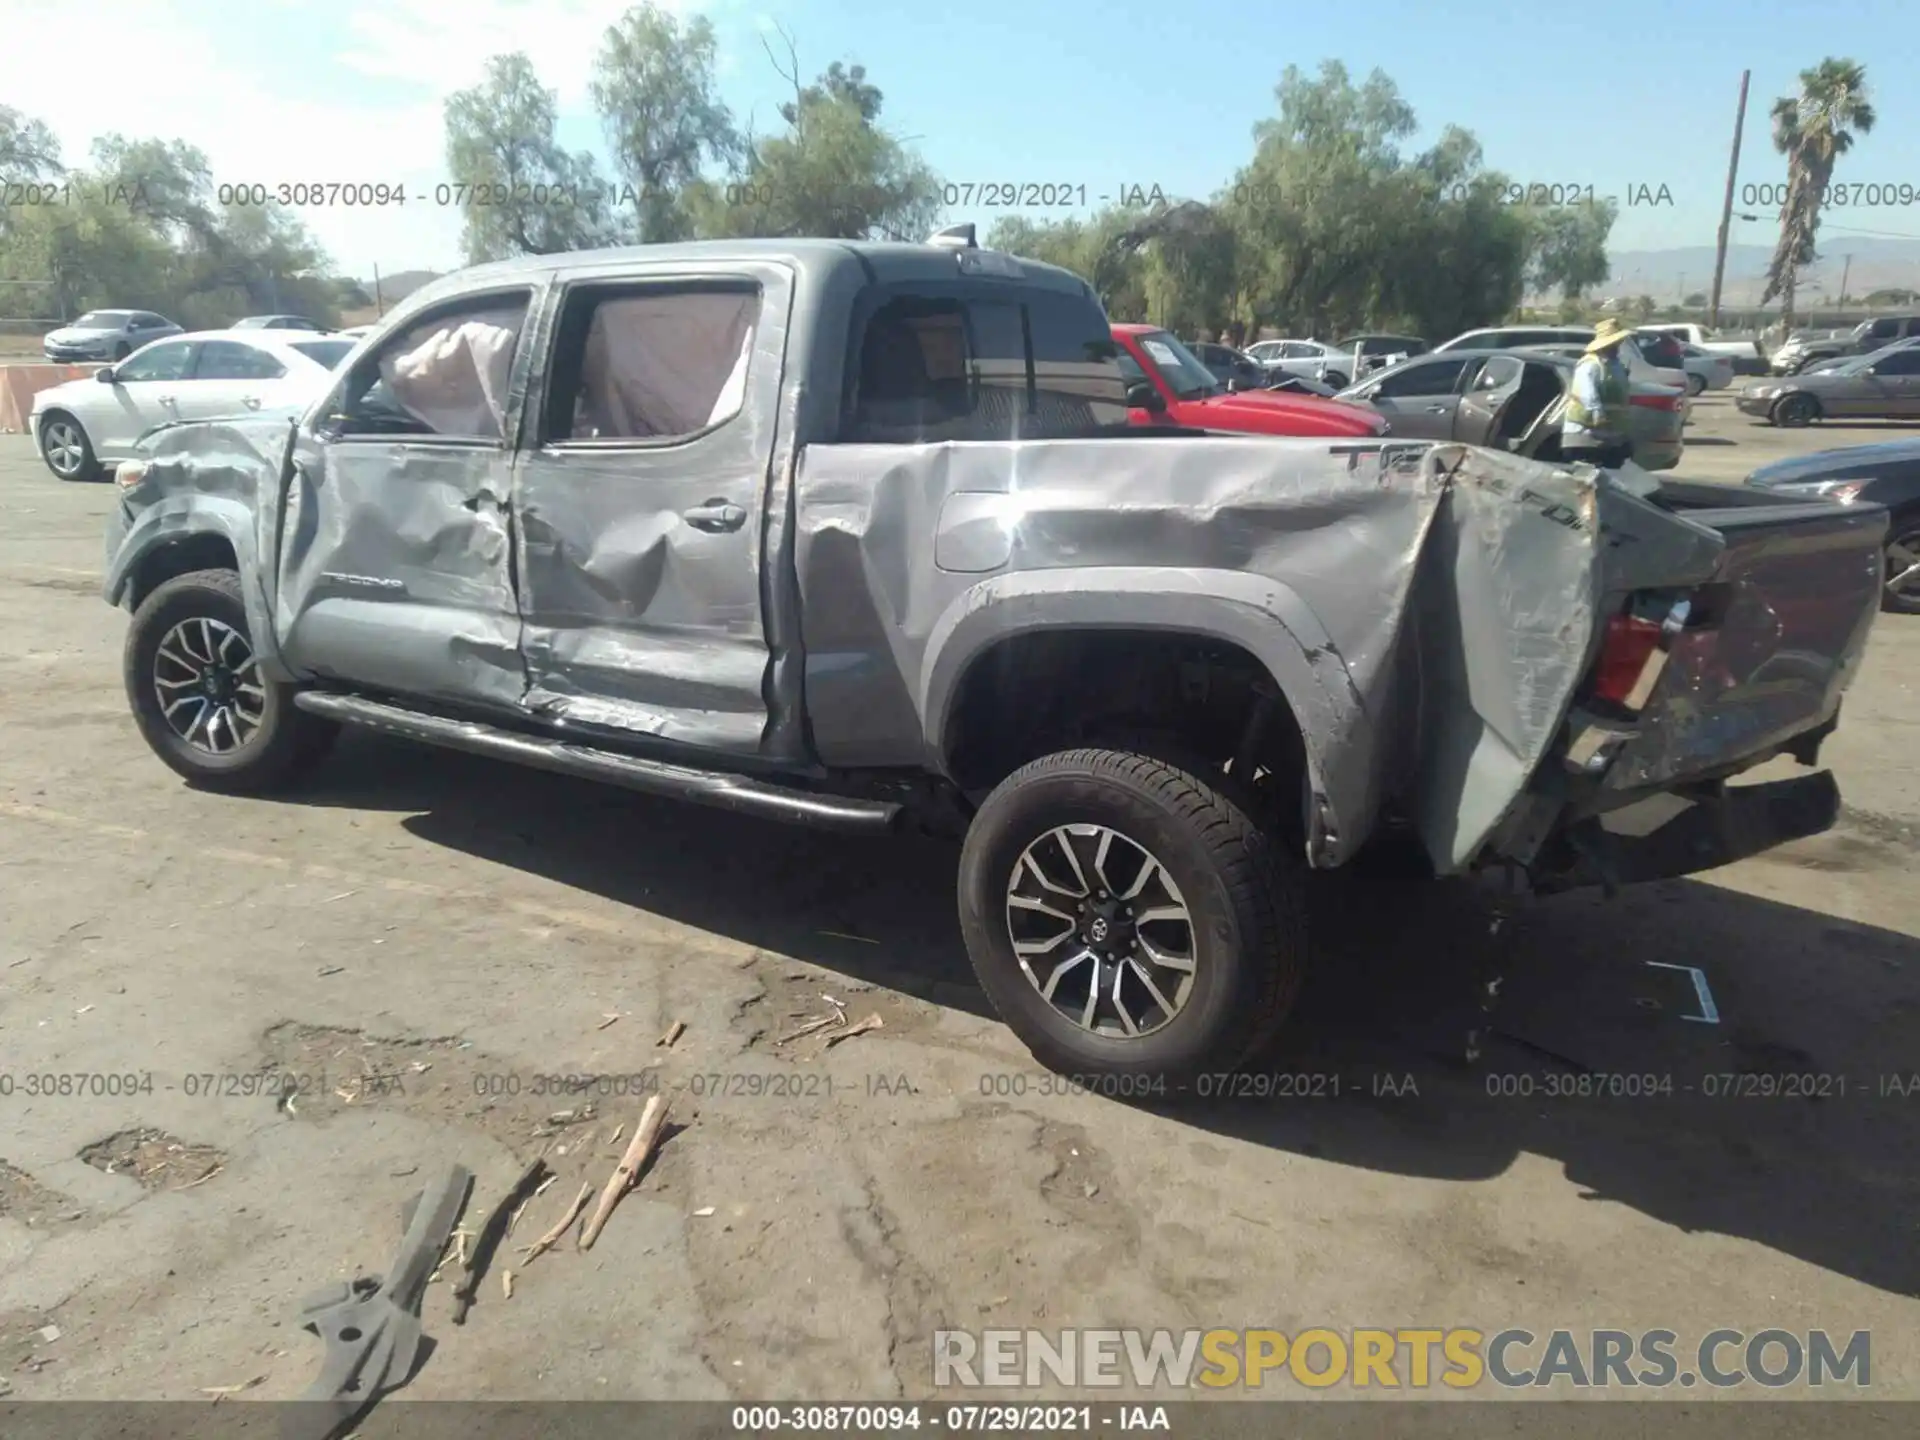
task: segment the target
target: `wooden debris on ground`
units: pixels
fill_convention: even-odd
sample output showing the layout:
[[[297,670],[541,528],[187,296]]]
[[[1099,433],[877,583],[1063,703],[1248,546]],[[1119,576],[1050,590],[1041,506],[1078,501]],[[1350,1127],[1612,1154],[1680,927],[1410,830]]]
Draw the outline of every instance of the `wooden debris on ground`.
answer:
[[[872,1014],[853,1026],[839,1030],[827,1036],[825,1045],[829,1049],[844,1041],[852,1039],[883,1027],[883,1019],[877,1014]]]
[[[638,1175],[659,1143],[665,1126],[669,1105],[665,1095],[657,1093],[649,1097],[631,1142],[601,1192],[593,1213],[581,1235],[579,1246],[582,1250],[590,1249],[619,1200],[637,1181]]]
[[[522,1266],[523,1270],[536,1258],[559,1243],[585,1209],[593,1194],[593,1186],[590,1181],[583,1184],[575,1199],[569,1206],[559,1221],[543,1234],[530,1246],[522,1247]]]
[[[676,1020],[656,1043],[656,1048],[671,1048],[686,1031],[687,1027],[685,1021]]]

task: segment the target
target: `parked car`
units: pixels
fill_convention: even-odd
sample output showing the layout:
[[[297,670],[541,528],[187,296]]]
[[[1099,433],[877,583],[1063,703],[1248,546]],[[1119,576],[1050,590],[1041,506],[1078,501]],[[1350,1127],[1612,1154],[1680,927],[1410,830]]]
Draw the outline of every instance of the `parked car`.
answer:
[[[269,791],[317,764],[340,723],[742,812],[871,834],[914,823],[961,832],[957,909],[984,993],[1043,1064],[1169,1097],[1260,1052],[1286,1017],[1306,965],[1305,871],[1346,865],[1385,827],[1417,837],[1437,877],[1487,874],[1549,890],[1656,879],[1723,864],[1833,824],[1840,796],[1829,772],[1734,787],[1719,782],[1785,751],[1812,765],[1876,614],[1884,510],[1791,503],[1721,485],[1704,505],[1469,445],[1185,433],[1129,427],[1118,352],[1092,288],[1069,272],[976,248],[968,234],[926,246],[811,240],[713,242],[518,258],[453,275],[411,294],[295,423],[243,420],[176,426],[116,471],[103,593],[133,611],[122,663],[137,728],[166,766],[214,791]],[[637,822],[631,844],[672,846],[670,828]]]
[[[1468,331],[1435,347],[1435,354],[1458,349],[1505,350],[1571,346],[1582,348],[1593,340],[1592,327],[1508,327]],[[1630,376],[1638,381],[1688,392],[1688,383],[1683,358],[1676,343],[1670,337],[1633,331],[1622,345]]]
[[[1350,360],[1358,350],[1360,357],[1359,371],[1351,377],[1356,381],[1403,359],[1428,352],[1428,347],[1424,339],[1390,333],[1368,332],[1348,336],[1336,342],[1334,348]]]
[[[1173,426],[1274,435],[1364,437],[1385,433],[1381,418],[1367,409],[1327,399],[1266,389],[1232,393],[1167,330],[1146,324],[1114,324],[1110,332],[1122,350],[1117,360],[1124,376],[1130,422],[1139,426]]]
[[[1791,336],[1770,356],[1769,367],[1773,375],[1790,375],[1799,373],[1818,361],[1867,354],[1903,339],[1920,337],[1920,315],[1878,317],[1858,324],[1847,335],[1817,337],[1802,333]]]
[[[48,361],[59,363],[120,360],[152,341],[183,333],[180,326],[155,313],[137,310],[96,310],[87,312],[71,323],[49,332],[43,338],[43,354]]]
[[[331,370],[352,350],[351,342],[297,332],[194,332],[149,345],[120,363],[97,371],[92,377],[54,386],[34,394],[28,427],[48,468],[64,480],[88,480],[104,466],[135,454],[141,438],[158,427],[231,415],[296,416],[325,389]]]
[[[1751,472],[1744,483],[1777,497],[1818,498],[1845,505],[1880,505],[1892,512],[1884,548],[1882,608],[1907,614],[1920,614],[1920,437],[1825,450],[1772,462]]]
[[[1678,342],[1688,380],[1688,393],[1696,397],[1708,390],[1722,390],[1730,387],[1735,374],[1734,358],[1726,354],[1711,352],[1691,342]]]
[[[1745,414],[1760,417],[1777,426],[1799,428],[1823,419],[1860,418],[1920,418],[1920,346],[1899,345],[1864,356],[1857,356],[1821,370],[1808,370],[1776,380],[1767,380],[1747,386],[1736,397],[1736,406]]]
[[[1274,375],[1291,374],[1319,381],[1340,389],[1351,383],[1351,357],[1322,342],[1305,339],[1278,339],[1259,342],[1249,347],[1247,353]]]
[[[1638,327],[1643,331],[1668,335],[1685,346],[1692,346],[1710,356],[1724,356],[1729,360],[1736,375],[1766,373],[1767,357],[1758,339],[1742,340],[1723,339],[1707,328],[1695,323],[1656,323]]]
[[[1258,390],[1272,387],[1272,378],[1260,363],[1243,352],[1222,344],[1206,342],[1188,342],[1187,349],[1222,383],[1241,390]]]
[[[298,330],[325,333],[327,329],[304,317],[286,314],[248,316],[235,321],[229,328],[236,330],[264,329],[275,330]]]
[[[1395,437],[1446,440],[1508,450],[1542,460],[1560,458],[1559,435],[1575,360],[1544,348],[1500,351],[1446,350],[1410,359],[1342,393],[1339,398],[1364,403],[1381,412]],[[1630,397],[1632,460],[1650,472],[1677,466],[1684,450],[1682,393],[1677,389],[1634,380]]]

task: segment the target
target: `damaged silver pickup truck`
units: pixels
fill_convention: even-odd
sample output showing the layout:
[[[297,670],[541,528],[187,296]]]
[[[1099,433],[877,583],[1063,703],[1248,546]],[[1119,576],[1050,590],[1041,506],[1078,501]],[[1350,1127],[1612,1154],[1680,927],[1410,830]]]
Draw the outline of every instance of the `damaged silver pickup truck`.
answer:
[[[292,426],[240,419],[172,426],[119,469],[105,595],[133,612],[124,675],[139,729],[166,764],[206,788],[251,792],[292,780],[344,724],[764,816],[868,833],[914,823],[963,830],[958,908],[972,963],[1001,1014],[1043,1063],[1078,1074],[1179,1076],[1235,1066],[1262,1044],[1287,1013],[1305,962],[1305,872],[1347,864],[1382,835],[1416,840],[1436,878],[1492,873],[1545,890],[1673,877],[1829,827],[1839,800],[1828,773],[1731,787],[1727,779],[1783,752],[1812,767],[1877,613],[1884,512],[1534,463],[1496,450],[1378,438],[1328,442],[1133,428],[1106,315],[1077,276],[976,247],[968,234],[919,245],[765,240],[582,253],[480,266],[420,290],[342,363],[332,393]]]

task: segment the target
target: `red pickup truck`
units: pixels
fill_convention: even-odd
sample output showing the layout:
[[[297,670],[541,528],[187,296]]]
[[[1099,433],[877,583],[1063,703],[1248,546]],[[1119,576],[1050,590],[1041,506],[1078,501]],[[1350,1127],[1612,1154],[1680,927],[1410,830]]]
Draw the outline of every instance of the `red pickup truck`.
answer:
[[[1128,383],[1129,422],[1143,426],[1174,425],[1188,428],[1315,438],[1372,437],[1387,433],[1387,422],[1375,412],[1342,401],[1266,390],[1229,390],[1167,330],[1146,324],[1113,324],[1110,332],[1122,350],[1118,361]]]

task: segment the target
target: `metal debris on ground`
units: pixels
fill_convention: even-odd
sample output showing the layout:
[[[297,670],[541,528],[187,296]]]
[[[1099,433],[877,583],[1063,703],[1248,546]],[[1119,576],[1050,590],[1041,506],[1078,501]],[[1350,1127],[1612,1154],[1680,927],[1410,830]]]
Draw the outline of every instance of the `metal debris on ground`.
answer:
[[[530,1246],[522,1248],[522,1266],[523,1270],[537,1257],[557,1245],[585,1209],[593,1194],[593,1186],[590,1181],[583,1184],[576,1197],[558,1222],[545,1232]]]
[[[579,1244],[582,1250],[590,1249],[620,1198],[636,1184],[640,1173],[660,1142],[669,1109],[667,1096],[657,1093],[649,1097],[631,1142],[602,1190],[592,1215],[582,1233]]]
[[[685,1032],[687,1028],[685,1021],[676,1020],[662,1037],[656,1043],[656,1048],[665,1047],[670,1049]]]
[[[877,1014],[872,1014],[849,1028],[841,1030],[829,1035],[826,1040],[826,1047],[830,1049],[842,1042],[883,1027],[883,1019]]]
[[[479,1284],[510,1224],[512,1216],[531,1196],[534,1189],[548,1172],[543,1159],[535,1159],[489,1214],[476,1238],[471,1258],[466,1263],[464,1279],[455,1287],[453,1321],[457,1325],[464,1325],[468,1312],[476,1299]]]
[[[419,1310],[426,1279],[468,1201],[474,1177],[464,1168],[454,1164],[437,1183],[413,1198],[403,1211],[404,1238],[383,1279],[363,1276],[310,1296],[298,1312],[302,1325],[320,1337],[327,1348],[320,1373],[301,1400],[312,1407],[305,1415],[292,1416],[282,1435],[331,1440],[345,1433],[384,1393],[405,1383],[420,1360],[423,1341]]]
[[[876,945],[881,942],[872,938],[839,931],[822,929],[818,933],[823,936],[872,945]]]

